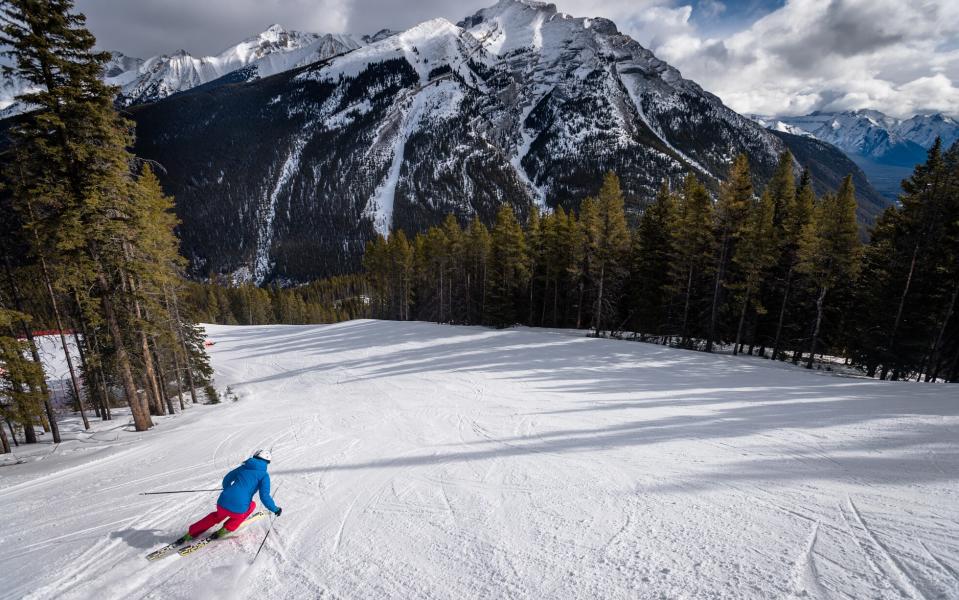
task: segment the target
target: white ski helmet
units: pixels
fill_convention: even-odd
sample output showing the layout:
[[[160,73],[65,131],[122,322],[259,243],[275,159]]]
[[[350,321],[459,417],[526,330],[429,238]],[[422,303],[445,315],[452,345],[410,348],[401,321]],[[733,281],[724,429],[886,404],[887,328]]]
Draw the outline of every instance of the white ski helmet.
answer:
[[[262,459],[269,463],[272,459],[272,455],[270,451],[266,449],[259,449],[254,453],[253,457]]]

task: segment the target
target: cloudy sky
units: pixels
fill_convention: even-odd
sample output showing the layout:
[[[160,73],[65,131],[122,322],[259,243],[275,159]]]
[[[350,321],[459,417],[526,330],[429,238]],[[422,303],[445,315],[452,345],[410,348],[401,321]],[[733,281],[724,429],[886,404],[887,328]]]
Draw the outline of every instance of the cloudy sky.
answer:
[[[558,9],[576,16],[602,16],[612,19],[623,30],[739,111],[766,114],[802,114],[819,109],[875,108],[899,117],[934,110],[959,115],[959,0],[557,0]],[[77,8],[85,14],[102,47],[144,57],[183,48],[195,55],[213,54],[275,23],[303,31],[369,33],[384,28],[402,29],[438,15],[455,21],[496,0],[76,0]]]

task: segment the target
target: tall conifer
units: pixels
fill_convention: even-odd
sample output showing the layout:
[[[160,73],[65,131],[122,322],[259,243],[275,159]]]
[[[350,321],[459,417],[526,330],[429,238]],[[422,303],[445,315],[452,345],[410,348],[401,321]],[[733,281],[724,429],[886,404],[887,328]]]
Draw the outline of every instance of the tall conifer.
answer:
[[[812,335],[806,367],[811,369],[818,347],[827,294],[838,286],[849,282],[857,274],[860,263],[860,246],[856,210],[857,205],[851,176],[846,176],[837,194],[828,194],[815,206],[811,222],[804,229],[800,246],[798,268],[817,288],[816,314],[812,329]]]

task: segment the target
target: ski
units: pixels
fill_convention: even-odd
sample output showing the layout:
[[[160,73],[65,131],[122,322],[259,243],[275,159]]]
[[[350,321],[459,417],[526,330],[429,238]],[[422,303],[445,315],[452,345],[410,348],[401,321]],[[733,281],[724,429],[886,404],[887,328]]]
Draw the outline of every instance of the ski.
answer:
[[[169,554],[174,550],[180,545],[175,541],[152,552],[145,556],[148,561],[154,561],[164,557]]]
[[[199,550],[214,541],[221,538],[215,537],[215,534],[211,534],[192,544],[178,550],[178,554],[181,556],[186,556]],[[252,514],[245,520],[241,524],[237,531],[245,526],[249,523],[258,520],[268,514],[264,511],[259,511]]]

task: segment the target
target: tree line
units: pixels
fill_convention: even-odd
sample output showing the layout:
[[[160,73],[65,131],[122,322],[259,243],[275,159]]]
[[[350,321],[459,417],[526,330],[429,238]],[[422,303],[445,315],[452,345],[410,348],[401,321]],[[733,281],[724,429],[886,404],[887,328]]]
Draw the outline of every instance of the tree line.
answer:
[[[361,275],[345,275],[316,281],[302,286],[286,288],[275,286],[261,288],[251,283],[233,284],[226,282],[190,282],[186,284],[183,297],[184,301],[191,309],[191,313],[201,322],[227,325],[300,324],[315,324],[334,323],[369,316],[369,296],[366,278]]]
[[[959,319],[955,318],[959,274],[959,144],[944,154],[939,142],[903,186],[902,202],[884,211],[865,245],[856,218],[856,197],[850,176],[836,190],[817,197],[807,169],[796,181],[794,157],[787,151],[780,156],[776,171],[763,190],[755,190],[747,157],[737,157],[714,199],[693,173],[675,188],[666,183],[639,216],[628,218],[617,176],[608,174],[596,196],[585,199],[577,211],[567,212],[561,207],[544,214],[534,208],[523,224],[506,204],[500,209],[491,230],[477,219],[463,225],[454,217],[411,238],[402,229],[368,243],[363,262],[370,286],[370,309],[373,317],[503,327],[515,325],[591,328],[594,335],[626,336],[710,352],[722,344],[735,354],[746,353],[813,367],[817,355],[835,355],[886,379],[959,380]]]
[[[7,0],[0,8],[0,41],[11,64],[6,69],[38,90],[19,97],[33,109],[10,124],[2,158],[2,193],[0,199],[3,283],[0,287],[0,412],[12,433],[16,424],[26,442],[36,441],[37,427],[50,430],[54,441],[60,442],[60,433],[32,330],[39,324],[56,330],[62,348],[75,344],[77,356],[64,352],[70,376],[70,394],[87,429],[90,409],[101,419],[111,419],[116,395],[130,407],[134,428],[140,432],[153,426],[152,416],[166,414],[200,401],[199,392],[210,381],[211,371],[203,344],[203,333],[182,301],[184,258],[179,257],[172,198],[165,195],[150,165],[130,154],[134,127],[113,108],[114,91],[99,79],[110,54],[94,50],[95,40],[70,0]],[[0,428],[3,451],[10,451],[6,432]]]

